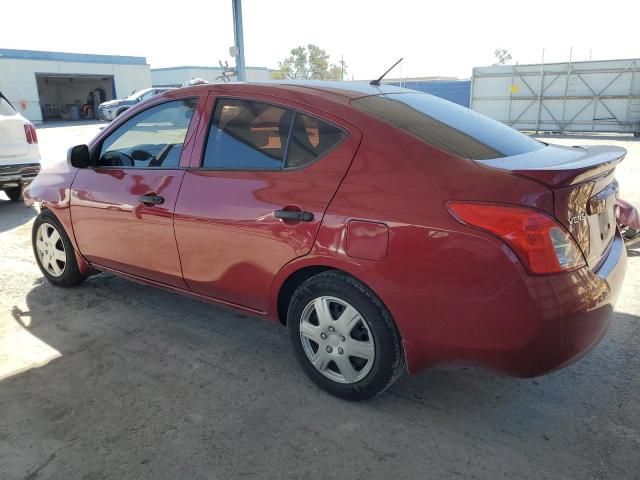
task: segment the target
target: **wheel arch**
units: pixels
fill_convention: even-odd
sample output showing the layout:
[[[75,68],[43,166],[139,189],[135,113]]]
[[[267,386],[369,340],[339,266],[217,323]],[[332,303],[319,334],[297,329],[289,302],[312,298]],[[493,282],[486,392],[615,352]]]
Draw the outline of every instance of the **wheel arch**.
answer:
[[[49,214],[55,218],[68,237],[73,247],[79,271],[84,275],[89,275],[94,272],[89,262],[84,258],[80,252],[76,241],[69,209],[67,205],[65,208],[56,208],[56,205],[45,201],[42,201],[40,205],[40,211],[39,215],[43,214]]]
[[[374,286],[381,282],[377,282],[372,285],[370,271],[364,269],[352,268],[353,265],[338,261],[332,258],[320,257],[303,257],[288,264],[280,270],[273,282],[271,292],[271,303],[274,320],[278,320],[281,324],[286,324],[286,315],[289,302],[296,288],[309,278],[325,271],[333,270],[343,273],[352,277],[372,291],[382,303],[388,309],[384,300]]]
[[[305,281],[313,276],[328,270],[338,270],[325,265],[307,265],[291,272],[282,283],[278,291],[276,303],[276,314],[277,318],[282,325],[286,325],[286,317],[289,304],[295,290]]]
[[[355,269],[353,264],[339,261],[338,259],[326,257],[302,257],[288,264],[276,275],[271,290],[271,316],[273,320],[285,325],[288,306],[294,291],[302,282],[315,275],[327,271],[332,270],[341,272],[352,277],[372,291],[389,312],[402,343],[403,352],[409,372],[415,373],[419,364],[420,355],[410,338],[406,338],[403,334],[403,330],[388,305],[384,298],[376,288],[378,284],[384,285],[384,279],[373,276],[371,270],[360,267]]]

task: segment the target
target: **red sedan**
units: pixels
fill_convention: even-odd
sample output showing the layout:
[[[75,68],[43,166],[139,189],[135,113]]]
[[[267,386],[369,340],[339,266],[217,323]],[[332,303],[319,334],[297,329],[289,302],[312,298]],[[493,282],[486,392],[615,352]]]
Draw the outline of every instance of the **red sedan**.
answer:
[[[170,91],[134,107],[108,126],[89,144],[70,148],[68,162],[41,172],[24,196],[42,209],[33,226],[33,248],[42,274],[53,284],[70,288],[99,270],[237,308],[287,324],[296,357],[309,378],[330,393],[349,399],[364,399],[386,390],[401,373],[449,363],[473,363],[516,376],[537,376],[571,363],[593,347],[606,332],[624,275],[627,256],[613,214],[618,190],[613,171],[627,152],[615,147],[560,147],[541,143],[486,117],[430,95],[394,87],[338,82],[207,85]]]

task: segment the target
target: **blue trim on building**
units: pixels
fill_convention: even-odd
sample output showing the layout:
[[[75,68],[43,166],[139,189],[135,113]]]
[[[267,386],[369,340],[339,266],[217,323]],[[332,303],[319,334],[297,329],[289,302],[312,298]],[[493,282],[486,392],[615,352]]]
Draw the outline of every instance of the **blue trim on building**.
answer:
[[[176,67],[169,67],[155,68],[151,68],[151,71],[171,71],[189,69],[195,69],[217,71],[221,71],[222,69],[221,67],[203,66],[178,66]],[[270,70],[266,67],[244,67],[248,70]]]
[[[470,107],[471,81],[467,80],[461,80],[449,81],[442,80],[420,81],[414,81],[409,80],[400,82],[389,82],[386,84],[400,86],[405,88],[431,94],[458,104],[468,108]]]
[[[5,49],[0,49],[0,59],[6,58],[22,60],[34,60],[57,61],[68,62],[89,63],[112,64],[147,65],[146,57],[125,56],[92,54],[72,53],[40,51]]]

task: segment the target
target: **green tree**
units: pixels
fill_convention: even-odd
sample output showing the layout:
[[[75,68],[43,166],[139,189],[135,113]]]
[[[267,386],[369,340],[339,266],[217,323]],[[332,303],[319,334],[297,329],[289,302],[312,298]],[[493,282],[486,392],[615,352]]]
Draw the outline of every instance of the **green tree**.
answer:
[[[336,64],[329,64],[330,57],[325,50],[313,44],[309,44],[306,46],[298,46],[290,51],[290,55],[280,62],[278,62],[278,70],[272,72],[271,76],[275,79],[316,79],[320,80],[327,79],[342,79],[346,72],[346,63],[342,60]]]
[[[332,80],[344,80],[347,73],[347,66],[346,62],[342,59],[336,64],[331,64],[326,76],[325,79]]]

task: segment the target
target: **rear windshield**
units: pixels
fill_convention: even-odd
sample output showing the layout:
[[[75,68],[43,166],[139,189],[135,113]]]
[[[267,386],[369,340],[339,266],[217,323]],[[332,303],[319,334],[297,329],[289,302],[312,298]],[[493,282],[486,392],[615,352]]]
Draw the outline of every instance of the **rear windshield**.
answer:
[[[399,93],[364,97],[352,101],[353,106],[381,120],[401,129],[446,152],[459,157],[478,160],[499,158],[527,153],[544,147],[543,143],[537,141],[497,121],[456,104],[428,94],[420,93]]]

